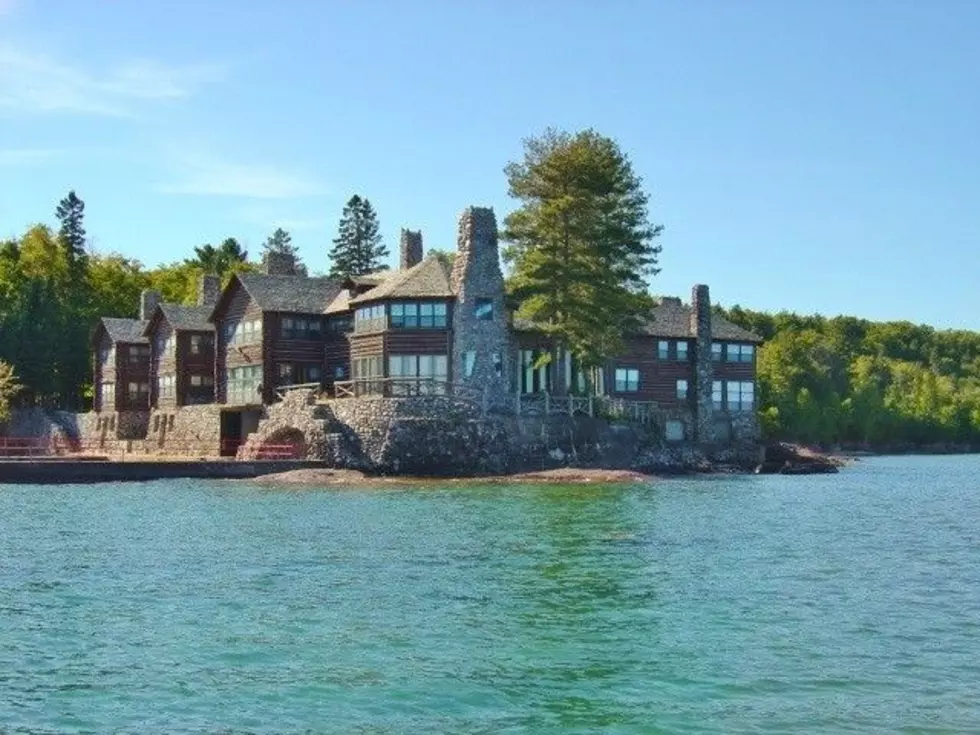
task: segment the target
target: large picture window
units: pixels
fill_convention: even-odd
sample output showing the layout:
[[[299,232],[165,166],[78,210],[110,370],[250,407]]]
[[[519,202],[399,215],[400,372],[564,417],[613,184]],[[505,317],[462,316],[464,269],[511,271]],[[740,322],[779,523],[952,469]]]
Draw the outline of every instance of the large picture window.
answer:
[[[250,344],[257,343],[262,341],[262,321],[261,317],[237,323],[229,323],[225,325],[225,336],[229,344]]]
[[[233,368],[227,371],[227,403],[234,405],[247,405],[260,403],[262,398],[259,391],[263,378],[262,366],[254,365]]]
[[[376,304],[376,305],[360,307],[355,312],[355,332],[362,332],[379,331],[385,329],[385,308],[383,304]]]
[[[639,388],[639,370],[635,368],[617,368],[615,371],[615,392],[637,392]]]
[[[389,355],[389,376],[392,380],[392,392],[396,395],[409,395],[442,394],[446,392],[446,382],[448,375],[448,360],[446,355]]]

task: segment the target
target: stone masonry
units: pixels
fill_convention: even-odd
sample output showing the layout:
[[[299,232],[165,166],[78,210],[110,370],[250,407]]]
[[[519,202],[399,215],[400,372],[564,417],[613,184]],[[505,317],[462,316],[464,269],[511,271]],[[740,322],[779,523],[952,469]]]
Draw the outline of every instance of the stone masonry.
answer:
[[[452,288],[457,297],[453,315],[453,354],[452,381],[482,391],[484,396],[484,406],[488,411],[503,412],[513,410],[509,394],[512,364],[509,329],[505,312],[503,275],[500,268],[496,219],[492,209],[472,207],[465,210],[460,217],[458,227],[458,249],[451,277]]]
[[[712,445],[715,440],[712,387],[713,376],[712,351],[711,308],[708,285],[695,285],[692,291],[691,332],[695,335],[694,358],[695,371],[694,400],[694,440],[701,445]]]
[[[423,243],[421,231],[414,231],[406,229],[402,229],[400,235],[400,251],[399,268],[402,270],[407,270],[413,267],[422,261],[423,257]]]

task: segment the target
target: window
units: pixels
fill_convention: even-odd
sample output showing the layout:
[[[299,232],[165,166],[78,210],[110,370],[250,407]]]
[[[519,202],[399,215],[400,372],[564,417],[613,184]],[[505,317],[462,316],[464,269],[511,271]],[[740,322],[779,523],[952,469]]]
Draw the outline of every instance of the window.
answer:
[[[419,323],[418,303],[393,303],[390,307],[390,323],[392,328],[417,328]]]
[[[251,320],[239,322],[237,325],[233,323],[229,323],[225,325],[225,334],[227,341],[231,344],[250,344],[262,341],[262,318],[256,318]]]
[[[355,332],[363,332],[383,330],[385,327],[385,309],[384,305],[375,305],[358,308],[355,312],[355,322],[354,326]]]
[[[521,375],[520,384],[520,393],[525,394],[531,394],[550,391],[552,387],[552,372],[549,360],[543,359],[549,354],[542,350],[520,350]]]
[[[345,367],[341,365],[334,368],[334,380],[343,380],[346,375],[346,371]]]
[[[394,395],[403,395],[444,394],[446,388],[445,384],[448,374],[448,360],[446,355],[389,355],[389,376],[395,381],[391,389]]]
[[[463,358],[463,368],[464,376],[468,378],[472,376],[475,370],[476,358],[476,351],[465,351],[462,356]]]
[[[200,355],[203,351],[204,341],[202,335],[190,335],[190,354],[195,355]]]
[[[678,341],[675,343],[676,355],[676,360],[679,362],[689,362],[688,351],[688,341]]]
[[[104,365],[108,364],[109,357],[111,349],[103,347],[99,352],[99,358],[100,364]]]
[[[676,396],[678,400],[686,400],[688,397],[688,381],[685,379],[678,379],[676,382]]]
[[[229,369],[226,373],[227,387],[227,403],[239,405],[253,404],[261,401],[260,388],[263,378],[263,371],[261,366],[255,365],[251,365]]]
[[[728,362],[740,362],[751,363],[753,360],[754,350],[754,346],[750,344],[728,344],[726,355]]]
[[[712,396],[713,408],[720,411],[723,406],[723,385],[722,381],[713,381],[712,386]]]
[[[665,424],[665,439],[672,442],[683,441],[684,437],[684,426],[682,422],[678,420],[668,420]]]
[[[346,316],[331,317],[326,321],[327,331],[333,333],[342,334],[352,331],[353,327],[353,321],[352,317],[344,315]]]
[[[277,385],[288,385],[293,383],[293,365],[290,363],[280,363],[277,367]]]
[[[727,405],[729,411],[751,411],[754,406],[754,383],[751,381],[728,381],[726,386],[727,392]]]
[[[638,369],[632,368],[617,368],[615,371],[615,392],[634,392],[638,391],[639,385],[639,373]]]
[[[157,378],[157,401],[171,399],[175,396],[175,388],[176,382],[175,375],[172,374],[168,375],[162,375]]]
[[[492,299],[482,298],[476,298],[474,314],[477,320],[492,320],[494,311]]]
[[[131,345],[128,350],[128,361],[131,365],[140,363],[148,360],[150,355],[150,350],[149,346]]]
[[[669,360],[669,342],[665,340],[658,341],[658,359],[663,360]]]
[[[283,317],[281,324],[281,335],[283,339],[300,340],[319,340],[322,335],[322,323],[320,317]]]
[[[127,386],[127,396],[130,402],[137,403],[144,401],[148,397],[149,391],[149,384],[142,382],[129,382]]]
[[[100,384],[101,394],[101,401],[103,406],[112,406],[115,402],[115,383],[111,382],[104,382]]]
[[[207,375],[190,375],[190,386],[195,388],[208,387],[213,387],[214,381],[213,376]]]
[[[717,362],[722,361],[723,347],[722,343],[713,342],[711,346],[712,350],[712,361]]]
[[[421,303],[419,306],[419,328],[445,328],[447,321],[447,305],[444,303]]]

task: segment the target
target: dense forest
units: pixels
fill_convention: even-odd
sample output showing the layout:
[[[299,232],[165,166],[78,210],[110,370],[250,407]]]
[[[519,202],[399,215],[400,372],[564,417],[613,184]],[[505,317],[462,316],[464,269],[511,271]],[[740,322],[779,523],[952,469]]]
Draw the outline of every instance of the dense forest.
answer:
[[[980,332],[944,331],[905,322],[878,323],[852,317],[801,316],[789,313],[769,314],[736,307],[718,312],[766,339],[758,357],[760,415],[767,437],[830,445],[843,444],[882,447],[920,446],[935,443],[980,445]],[[118,254],[95,254],[85,248],[82,201],[70,193],[57,207],[58,231],[39,224],[14,240],[0,241],[0,362],[12,366],[14,376],[5,377],[7,398],[15,381],[23,386],[14,399],[17,403],[82,410],[89,406],[91,375],[90,333],[99,316],[136,317],[141,289],[158,289],[167,302],[194,303],[198,275],[211,271],[228,279],[233,272],[258,269],[235,238],[191,248],[186,259],[152,268]],[[289,242],[284,233],[275,233],[269,242]]]
[[[962,330],[943,331],[907,322],[874,322],[852,317],[802,316],[784,312],[773,315],[736,307],[719,311],[738,324],[759,334],[766,340],[758,356],[760,415],[766,436],[820,444],[899,448],[936,444],[980,446],[980,333]]]

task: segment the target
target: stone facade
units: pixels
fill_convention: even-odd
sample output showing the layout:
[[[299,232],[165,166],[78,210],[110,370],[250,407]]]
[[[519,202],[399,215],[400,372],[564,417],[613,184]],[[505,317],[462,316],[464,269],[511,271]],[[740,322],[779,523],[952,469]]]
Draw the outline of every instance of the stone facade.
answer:
[[[151,412],[148,421],[148,429],[143,449],[148,453],[172,456],[211,457],[219,455],[221,446],[220,428],[221,424],[221,406],[213,404],[205,404],[166,409],[158,409]]]
[[[399,269],[404,270],[408,270],[422,261],[423,257],[423,243],[421,231],[413,231],[406,229],[402,229],[400,235]]]
[[[139,319],[146,322],[151,316],[161,302],[162,298],[159,292],[154,290],[144,289],[140,295],[140,306]]]
[[[221,282],[219,276],[211,274],[204,274],[198,279],[197,297],[196,302],[198,306],[210,306],[216,304],[220,296],[221,290]]]
[[[492,209],[472,207],[461,213],[458,226],[458,248],[451,277],[452,289],[456,296],[453,321],[452,381],[458,384],[480,390],[483,395],[484,407],[490,412],[506,412],[514,410],[511,395],[512,347],[504,300],[504,280],[500,267],[496,219]]]
[[[713,378],[711,312],[709,289],[707,285],[695,285],[692,291],[691,332],[695,335],[694,356],[695,379],[694,384],[694,403],[693,432],[695,441],[703,445],[712,445],[715,441],[712,387]]]

